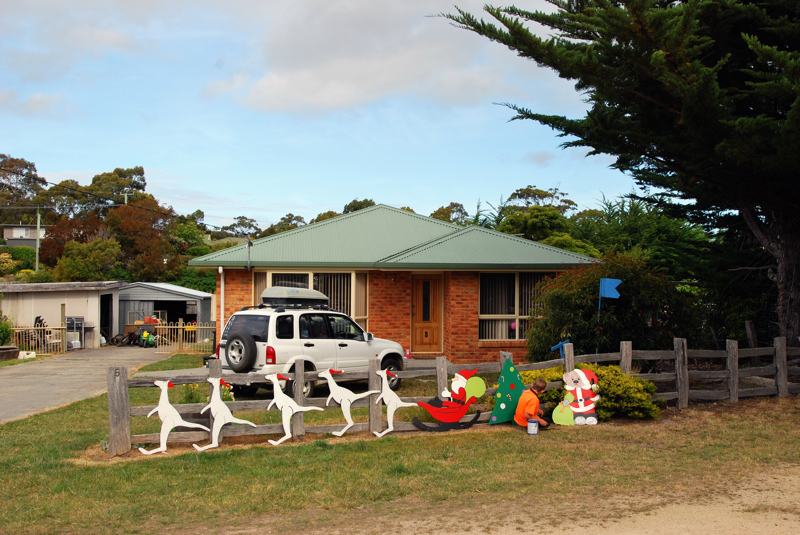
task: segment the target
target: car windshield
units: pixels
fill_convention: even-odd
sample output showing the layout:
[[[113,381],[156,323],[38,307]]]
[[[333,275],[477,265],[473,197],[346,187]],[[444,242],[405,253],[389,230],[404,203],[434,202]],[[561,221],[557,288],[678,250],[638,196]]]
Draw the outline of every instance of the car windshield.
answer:
[[[256,342],[267,342],[269,317],[265,316],[249,315],[244,314],[242,315],[234,315],[229,321],[226,327],[223,337],[227,340],[233,335],[242,333],[251,335]]]

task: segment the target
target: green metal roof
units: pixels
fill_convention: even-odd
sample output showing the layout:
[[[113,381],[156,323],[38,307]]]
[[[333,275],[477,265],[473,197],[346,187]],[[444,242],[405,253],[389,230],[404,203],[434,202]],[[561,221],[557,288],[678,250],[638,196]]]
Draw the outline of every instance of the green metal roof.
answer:
[[[475,226],[464,227],[383,205],[377,205],[372,207],[254,241],[250,253],[250,266],[255,267],[322,267],[396,269],[545,269],[564,268],[594,262],[591,258],[531,241]],[[190,260],[189,265],[199,267],[247,267],[247,245],[245,244]]]

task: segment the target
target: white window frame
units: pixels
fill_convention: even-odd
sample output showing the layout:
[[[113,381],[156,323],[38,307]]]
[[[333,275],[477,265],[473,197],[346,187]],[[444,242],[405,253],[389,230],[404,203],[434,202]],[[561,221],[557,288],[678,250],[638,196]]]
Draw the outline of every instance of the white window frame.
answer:
[[[479,289],[478,293],[479,299],[478,307],[479,313],[479,341],[515,341],[526,340],[525,331],[521,326],[532,318],[527,312],[520,314],[520,274],[541,274],[545,276],[557,273],[553,271],[483,271],[479,273]],[[481,295],[480,280],[481,275],[498,274],[510,274],[514,274],[514,314],[480,314],[481,307],[480,298]],[[480,338],[481,333],[480,322],[483,320],[489,321],[494,320],[500,320],[513,321],[516,323],[515,338]]]

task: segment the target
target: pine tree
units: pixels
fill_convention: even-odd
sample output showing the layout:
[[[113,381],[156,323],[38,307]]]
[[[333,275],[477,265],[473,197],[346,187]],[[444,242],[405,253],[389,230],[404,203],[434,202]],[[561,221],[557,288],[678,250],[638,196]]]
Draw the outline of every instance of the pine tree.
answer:
[[[562,78],[573,80],[590,107],[583,119],[538,113],[510,103],[516,119],[530,119],[553,128],[568,139],[563,146],[591,148],[590,154],[609,154],[616,158],[614,167],[631,175],[640,185],[659,192],[658,200],[709,225],[718,224],[720,217],[736,212],[775,262],[766,273],[777,285],[780,334],[796,345],[800,331],[800,188],[797,184],[800,166],[800,2],[793,0],[547,0],[558,9],[550,13],[488,6],[483,8],[497,23],[485,22],[464,11],[445,16],[462,27],[500,43],[542,66],[555,70]],[[543,25],[549,37],[539,37],[527,25]]]

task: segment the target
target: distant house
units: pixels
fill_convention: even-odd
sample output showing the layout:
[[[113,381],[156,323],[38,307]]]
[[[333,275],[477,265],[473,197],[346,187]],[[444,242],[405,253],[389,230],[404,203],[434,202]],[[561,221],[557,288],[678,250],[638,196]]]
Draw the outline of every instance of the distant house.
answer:
[[[99,347],[101,343],[101,336],[107,340],[117,334],[117,319],[119,312],[119,298],[120,288],[128,284],[123,281],[99,281],[93,282],[37,283],[0,283],[0,310],[13,320],[15,326],[32,326],[36,317],[40,316],[52,328],[64,323],[69,329],[71,325],[80,325],[80,334],[74,335],[80,347]]]
[[[474,362],[497,359],[499,351],[510,351],[518,360],[525,355],[525,330],[529,322],[530,304],[540,281],[554,273],[593,262],[591,258],[476,226],[463,227],[383,205],[379,205],[255,241],[250,248],[245,244],[190,260],[191,267],[218,269],[217,292],[218,319],[222,323],[239,308],[259,303],[262,290],[272,286],[310,287],[328,295],[331,306],[352,316],[365,330],[400,343],[415,357],[446,356],[454,362]]]
[[[3,238],[8,246],[23,246],[36,248],[36,239],[37,225],[17,224],[7,224],[3,226]],[[46,232],[46,226],[39,226],[39,240],[44,239]]]

